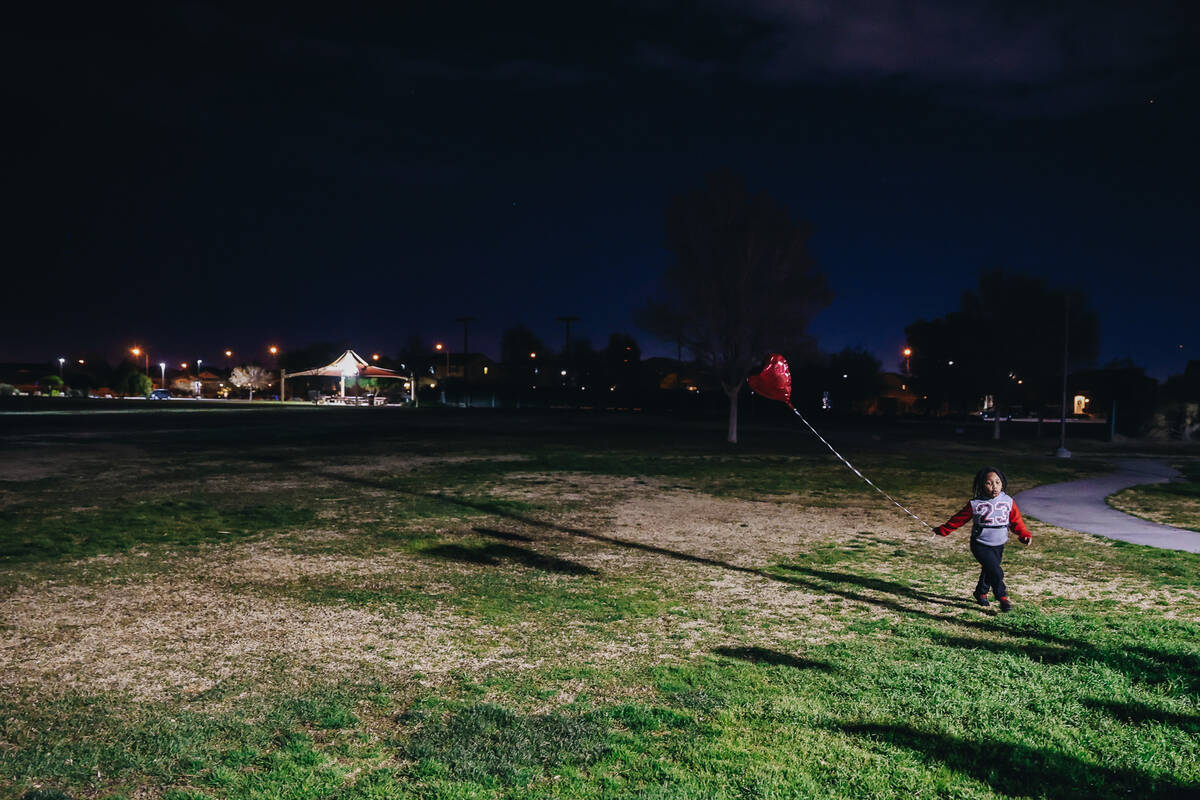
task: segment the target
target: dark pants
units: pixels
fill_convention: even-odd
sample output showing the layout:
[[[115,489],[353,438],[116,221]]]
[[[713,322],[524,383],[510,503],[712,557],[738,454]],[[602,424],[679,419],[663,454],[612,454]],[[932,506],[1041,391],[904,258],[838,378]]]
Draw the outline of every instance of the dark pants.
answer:
[[[997,597],[1006,597],[1007,593],[1001,562],[1003,554],[1004,545],[991,546],[972,542],[970,546],[972,554],[982,567],[979,579],[975,591],[976,595],[985,595],[993,589]]]

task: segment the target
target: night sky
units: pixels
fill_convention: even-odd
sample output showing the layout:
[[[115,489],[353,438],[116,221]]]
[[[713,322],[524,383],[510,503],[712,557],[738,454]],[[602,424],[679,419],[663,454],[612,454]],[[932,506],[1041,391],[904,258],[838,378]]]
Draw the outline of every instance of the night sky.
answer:
[[[822,349],[864,346],[895,370],[907,323],[952,311],[983,268],[1006,268],[1087,290],[1101,318],[1101,362],[1127,356],[1161,379],[1200,355],[1199,273],[1200,11],[1192,2],[970,2],[715,0],[701,3],[149,4],[51,4],[5,22],[8,218],[0,360],[45,360],[96,350],[115,358],[134,343],[150,347],[151,361],[212,360],[227,346],[242,354],[321,341],[348,341],[361,352],[395,352],[412,333],[462,348],[460,316],[472,315],[471,348],[497,356],[501,331],[524,322],[556,349],[562,346],[561,314],[581,317],[571,330],[601,348],[612,331],[631,331],[649,354],[672,352],[633,327],[631,310],[652,291],[670,255],[663,247],[663,212],[671,196],[694,187],[714,168],[732,168],[814,225],[813,250],[836,296],[811,327]]]

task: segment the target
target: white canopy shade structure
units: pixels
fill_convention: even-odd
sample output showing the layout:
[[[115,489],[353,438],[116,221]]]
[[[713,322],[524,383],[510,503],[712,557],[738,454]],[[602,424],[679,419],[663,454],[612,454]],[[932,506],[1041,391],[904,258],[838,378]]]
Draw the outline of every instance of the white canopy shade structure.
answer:
[[[347,377],[362,378],[388,378],[403,379],[407,377],[390,369],[373,366],[352,350],[347,350],[342,355],[326,366],[293,373],[284,373],[281,377],[284,382],[289,378],[312,376],[339,378],[339,393],[341,397],[345,398],[345,382]]]

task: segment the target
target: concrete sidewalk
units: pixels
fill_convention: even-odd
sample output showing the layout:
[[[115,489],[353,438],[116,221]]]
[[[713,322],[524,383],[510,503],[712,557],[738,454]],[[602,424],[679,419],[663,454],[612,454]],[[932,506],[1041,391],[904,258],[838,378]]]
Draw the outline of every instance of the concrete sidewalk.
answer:
[[[1166,549],[1200,552],[1200,533],[1146,521],[1116,510],[1106,504],[1105,498],[1122,489],[1137,485],[1167,482],[1179,474],[1164,461],[1127,459],[1117,462],[1117,473],[1102,477],[1041,486],[1020,493],[1014,498],[1022,513],[1055,526],[1115,539]]]

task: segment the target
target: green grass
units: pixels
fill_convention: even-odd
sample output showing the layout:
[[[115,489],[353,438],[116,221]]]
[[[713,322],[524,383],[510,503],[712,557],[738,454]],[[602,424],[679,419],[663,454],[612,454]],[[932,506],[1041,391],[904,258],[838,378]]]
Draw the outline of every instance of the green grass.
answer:
[[[840,463],[791,439],[732,451],[703,441],[578,433],[532,440],[405,433],[355,440],[337,423],[226,450],[199,434],[185,457],[149,434],[134,440],[163,477],[135,498],[122,484],[119,462],[114,477],[74,475],[0,486],[0,603],[84,590],[86,601],[153,581],[200,585],[253,610],[300,607],[316,614],[363,613],[403,635],[409,626],[455,620],[438,641],[455,668],[444,672],[372,666],[405,640],[364,643],[360,669],[349,675],[283,650],[230,670],[192,663],[199,689],[174,684],[148,698],[118,689],[96,691],[17,680],[0,697],[0,797],[335,798],[1115,798],[1200,796],[1200,556],[1064,535],[1038,535],[1034,546],[1005,552],[1015,611],[1004,616],[968,602],[975,569],[965,544],[919,536]],[[1000,462],[1021,485],[1088,475],[1104,468],[1097,458],[1057,462],[1024,443],[931,442],[874,447],[860,442],[845,453],[882,487],[950,512],[959,505],[979,464]],[[611,528],[609,501],[593,478],[615,476],[633,493],[679,488],[720,498],[736,511],[726,526],[741,531],[743,511],[796,523],[795,538],[770,553],[729,552],[694,541],[620,539]],[[309,564],[336,558],[363,568],[197,577],[180,573],[180,560],[241,554],[250,542]],[[833,536],[805,537],[805,512],[846,510],[847,525]],[[31,640],[7,651],[16,671],[54,653]],[[242,479],[221,494],[204,487],[204,478],[230,474]],[[23,630],[15,610],[0,625],[6,636]],[[426,457],[409,467],[393,463],[396,452]],[[53,645],[67,647],[84,631],[65,630]],[[112,555],[98,566],[71,558]]]
[[[312,521],[312,510],[275,503],[248,504],[222,508],[219,501],[199,498],[167,499],[152,501],[120,498],[100,508],[70,512],[63,512],[28,504],[23,507],[0,510],[0,527],[5,533],[0,539],[0,563],[43,560],[53,558],[76,558],[104,553],[122,552],[141,545],[187,545],[244,538],[264,531],[301,525]]]
[[[1109,499],[1109,503],[1119,510],[1160,523],[1193,530],[1200,531],[1200,462],[1190,461],[1178,465],[1184,480],[1174,482],[1133,487],[1117,493]]]
[[[1082,614],[1063,621],[1031,611],[998,621],[975,613],[950,633],[922,622],[897,624],[884,639],[851,639],[794,653],[788,648],[723,648],[689,665],[643,668],[617,676],[648,693],[643,701],[604,703],[584,699],[550,712],[522,712],[519,690],[503,702],[477,699],[485,687],[465,686],[452,693],[397,700],[385,685],[314,688],[305,696],[255,700],[219,716],[176,709],[97,704],[94,698],[72,698],[39,710],[5,708],[4,740],[16,746],[0,755],[0,765],[11,779],[31,776],[70,791],[128,792],[148,782],[179,786],[205,797],[493,797],[568,797],[921,796],[1097,798],[1183,796],[1200,788],[1200,709],[1196,701],[1196,626],[1145,627],[1137,617],[1103,622]],[[562,678],[548,672],[525,680],[551,691]]]

